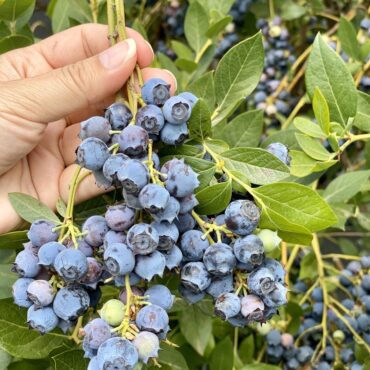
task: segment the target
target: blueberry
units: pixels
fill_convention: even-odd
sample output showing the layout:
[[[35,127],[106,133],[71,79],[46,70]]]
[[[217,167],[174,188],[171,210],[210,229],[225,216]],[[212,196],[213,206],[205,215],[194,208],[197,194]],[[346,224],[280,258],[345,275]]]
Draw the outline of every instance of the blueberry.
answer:
[[[30,328],[34,329],[38,331],[42,334],[46,334],[56,328],[58,324],[58,318],[51,307],[36,308],[34,304],[28,308],[27,315],[27,322]]]
[[[105,249],[104,254],[104,261],[106,268],[113,276],[120,275],[124,275],[128,273],[132,272],[135,266],[135,260],[134,255],[132,251],[126,244],[120,243],[112,243]]]
[[[360,330],[361,331],[365,332],[368,331],[369,333],[370,329],[370,315],[363,313],[357,317],[357,323]]]
[[[159,236],[158,249],[159,250],[168,250],[172,248],[175,244],[177,241],[179,237],[179,232],[176,226],[167,222],[155,222],[150,225],[157,231],[157,232]]]
[[[224,320],[226,320],[237,315],[240,311],[241,307],[240,299],[236,294],[232,293],[224,293],[217,298],[215,302],[215,314],[219,316]]]
[[[263,312],[265,308],[263,301],[257,296],[255,295],[250,294],[245,296],[241,299],[241,314],[250,321],[255,321],[259,322],[262,321],[263,317]]]
[[[288,370],[295,370],[300,368],[299,362],[298,362],[296,358],[293,357],[288,360],[287,365],[286,365]]]
[[[80,280],[82,284],[90,285],[94,288],[99,280],[101,276],[102,272],[102,266],[95,258],[91,257],[87,257],[88,270],[84,277]]]
[[[239,235],[247,235],[251,233],[257,226],[259,222],[261,212],[254,202],[247,200],[238,200],[231,202],[225,211],[225,222],[228,229],[235,233]]]
[[[323,302],[323,291],[321,287],[315,287],[311,294],[311,299],[315,301],[316,302]]]
[[[361,287],[368,293],[370,293],[370,274],[369,274],[362,276]]]
[[[232,292],[234,288],[233,283],[233,276],[234,275],[230,274],[229,275],[212,277],[212,278],[211,282],[206,291],[208,294],[215,298],[219,296],[224,293]]]
[[[351,286],[352,285],[352,281],[351,280],[353,275],[349,270],[345,269],[343,270],[342,270],[339,276],[339,280],[340,284],[347,288]]]
[[[169,319],[167,314],[165,310],[161,307],[153,304],[142,307],[139,311],[136,317],[136,324],[140,331],[148,331],[157,334],[163,333],[167,328],[169,323]]]
[[[322,318],[323,310],[323,303],[321,302],[317,302],[312,305],[312,315],[314,319],[319,320]]]
[[[186,99],[186,101],[190,103],[191,108],[197,103],[198,99],[195,95],[190,92],[183,92],[179,94],[178,93],[178,97],[180,97]]]
[[[255,294],[262,296],[266,295],[274,291],[275,287],[275,281],[274,276],[269,269],[264,267],[260,267],[251,273],[248,278],[248,286],[251,291]]]
[[[148,296],[148,297],[147,301],[153,304],[161,307],[165,310],[168,311],[172,307],[174,300],[175,296],[171,294],[170,290],[165,286],[163,285],[154,285],[145,291],[144,296]]]
[[[116,153],[118,154],[110,155],[109,157],[105,162],[102,170],[103,172],[104,177],[108,180],[109,183],[118,186],[120,182],[119,181],[117,177],[117,175],[120,169],[125,166],[126,162],[129,161],[129,157],[121,153]]]
[[[233,317],[230,317],[227,321],[234,327],[242,328],[247,326],[248,322],[248,320],[240,314],[237,315]]]
[[[136,262],[135,273],[142,278],[147,281],[151,281],[155,275],[162,277],[166,265],[166,261],[164,255],[157,251],[155,251],[148,255],[138,255]]]
[[[107,322],[100,318],[96,318],[91,321],[82,329],[82,333],[84,337],[83,341],[87,343],[90,348],[98,350],[99,346],[111,337],[111,329]]]
[[[258,236],[254,235],[248,235],[244,237],[236,239],[233,247],[234,251],[236,257],[240,262],[255,265],[253,266],[259,265],[263,262],[264,256],[264,247],[262,241]]]
[[[33,302],[36,310],[42,307],[47,306],[51,304],[54,298],[55,293],[53,288],[48,281],[44,280],[35,280],[29,284],[27,290],[27,295],[29,300]]]
[[[99,365],[99,369],[114,370],[132,370],[138,362],[138,353],[134,345],[128,340],[124,339],[120,337],[113,337],[104,342],[99,348],[97,354],[97,360]]]
[[[120,325],[123,320],[125,316],[125,307],[124,303],[120,300],[116,299],[110,299],[103,305],[99,313],[101,318],[111,326],[115,327]]]
[[[284,283],[285,279],[286,272],[280,262],[274,259],[268,258],[266,258],[263,263],[262,266],[268,268],[274,276],[275,281],[282,283]]]
[[[179,199],[180,207],[180,214],[184,214],[192,211],[199,203],[195,195],[193,194],[191,194],[187,196]]]
[[[352,261],[347,265],[347,269],[353,273],[355,275],[359,274],[362,268],[360,261]]]
[[[16,280],[12,287],[12,293],[14,301],[14,303],[20,307],[22,307],[29,308],[33,303],[29,298],[27,294],[27,289],[28,287],[34,280],[30,278],[18,278],[20,279]]]
[[[151,253],[157,249],[159,241],[159,235],[155,227],[144,223],[140,223],[132,226],[129,230],[127,236],[127,241],[128,245],[132,250],[134,254],[140,254],[142,255]]]
[[[32,242],[28,242],[23,244],[24,250],[27,250],[31,252],[35,255],[37,256],[38,254],[38,250],[39,252],[40,247],[38,247],[32,244]]]
[[[286,299],[287,289],[283,284],[279,283],[275,283],[274,288],[272,291],[262,296],[263,302],[264,300],[265,305],[271,308],[277,308],[287,303],[287,297]]]
[[[141,189],[148,184],[149,180],[149,174],[147,166],[140,161],[133,159],[128,159],[125,163],[117,172],[117,177],[122,186],[127,193],[131,194],[138,195]]]
[[[297,360],[301,363],[299,364],[304,364],[308,362],[312,357],[313,353],[313,349],[311,347],[307,346],[303,346],[298,349],[297,358]]]
[[[284,348],[292,348],[294,345],[294,338],[292,334],[288,333],[284,333],[282,334],[281,335],[281,343]]]
[[[267,229],[261,229],[257,234],[257,235],[262,241],[265,252],[269,253],[276,249],[280,244],[281,243],[281,239],[278,235],[276,231],[274,231]]]
[[[54,311],[57,316],[62,319],[68,321],[76,320],[80,316],[84,314],[88,308],[90,303],[90,299],[88,293],[82,288],[78,286],[72,285],[63,288],[58,291],[54,299],[53,306]]]
[[[299,280],[294,284],[293,288],[293,292],[294,291],[297,293],[304,293],[306,292],[308,288],[306,284],[302,281],[299,281]]]
[[[38,264],[38,257],[34,255],[31,251],[27,250],[23,250],[17,255],[13,266],[12,271],[15,272],[22,277],[28,278],[32,278],[37,276],[41,269],[41,268]]]
[[[194,191],[199,185],[198,175],[189,166],[184,163],[178,163],[169,169],[165,183],[166,188],[173,196],[182,198],[194,193]]]
[[[209,274],[205,266],[202,262],[190,262],[183,266],[181,273],[181,283],[186,287],[196,293],[203,291],[210,285],[211,279]]]
[[[39,265],[42,265],[46,267],[50,267],[53,266],[56,256],[62,251],[66,249],[66,248],[63,244],[56,242],[48,242],[41,246],[38,253],[39,262]]]
[[[142,88],[141,92],[143,100],[148,104],[153,104],[161,106],[169,99],[170,95],[170,85],[162,79],[156,78],[152,78],[145,82]]]
[[[105,112],[105,117],[110,123],[113,130],[123,130],[130,122],[133,116],[129,109],[125,104],[121,103],[114,103],[108,107]]]
[[[154,358],[158,357],[159,345],[159,340],[156,334],[146,331],[142,331],[137,335],[133,341],[133,343],[137,350],[140,360],[146,364],[149,358]]]
[[[193,229],[195,227],[196,223],[195,219],[192,217],[191,213],[187,213],[183,214],[179,214],[177,218],[177,219],[174,220],[174,223],[177,227],[180,233],[181,234],[182,234]]]
[[[284,144],[276,142],[277,143],[272,143],[267,146],[266,149],[266,150],[272,154],[280,160],[287,165],[291,164],[290,163],[290,159],[288,149]]]
[[[108,148],[106,144],[100,139],[91,137],[84,140],[82,142],[79,146],[76,151],[76,157],[77,155],[76,163],[82,167],[93,171],[97,171],[102,169],[105,162],[110,156]]]
[[[135,218],[135,211],[123,204],[118,205],[110,206],[105,214],[105,219],[109,228],[115,231],[123,231],[127,230],[134,224]]]
[[[126,239],[126,234],[122,231],[117,231],[109,230],[105,235],[103,244],[105,250],[110,244],[117,243],[121,243],[126,244],[127,238]]]
[[[355,361],[351,364],[350,370],[362,370],[364,368],[363,365],[362,366],[359,362]]]
[[[344,364],[348,364],[354,361],[355,358],[353,350],[349,348],[342,348],[340,352],[340,357]]]
[[[143,208],[150,212],[154,214],[163,211],[166,207],[169,201],[170,195],[168,191],[163,187],[157,184],[148,184],[141,190],[139,196],[139,200]]]
[[[120,301],[122,301],[126,306],[127,302],[127,291],[125,286],[121,291],[119,297]],[[142,290],[134,286],[131,286],[130,288],[133,295],[138,296],[143,296],[143,294]]]
[[[163,143],[174,146],[181,145],[187,138],[189,134],[188,128],[186,123],[181,124],[177,125],[166,123],[160,133],[160,138]]]
[[[125,275],[116,275],[118,276],[114,276],[114,278],[115,286],[120,287],[126,286],[125,285]],[[137,275],[135,273],[131,272],[129,275],[130,286],[131,285],[135,285],[140,283],[141,282],[141,278]]]
[[[183,165],[185,160],[181,159],[174,158],[164,163],[160,170],[161,173],[167,175],[171,169],[172,170],[177,164]]]
[[[177,199],[173,197],[170,197],[168,202],[166,206],[163,211],[157,212],[156,214],[152,214],[153,218],[158,222],[165,222],[172,223],[177,217],[179,213],[180,207],[180,205]]]
[[[122,192],[122,194],[125,202],[127,206],[136,210],[142,210],[143,208],[141,204],[137,195],[128,193],[123,187]]]
[[[370,269],[370,256],[362,256],[360,260],[361,264],[364,269]]]
[[[86,257],[90,257],[93,256],[93,251],[94,253],[92,246],[89,246],[91,245],[87,243],[85,239],[78,239],[78,250],[82,252]],[[71,246],[72,248],[72,245]]]
[[[283,348],[280,346],[267,346],[266,352],[269,363],[277,364],[280,362],[283,355]]]
[[[281,334],[278,330],[274,329],[276,330],[271,330],[266,336],[266,338],[268,345],[275,346],[276,346],[280,345],[281,341]]]
[[[327,346],[325,349],[324,356],[327,361],[331,362],[335,360],[335,351],[333,347],[331,346]]]
[[[355,306],[355,302],[351,299],[347,298],[343,300],[342,299],[341,303],[344,307],[351,311],[353,310]]]
[[[160,252],[164,255],[166,263],[166,268],[170,270],[175,269],[173,268],[179,267],[183,258],[183,255],[180,248],[178,246],[174,245],[170,250]]]
[[[370,313],[370,295],[365,295],[367,296],[362,297],[362,302],[364,306],[366,312],[369,313]]]
[[[213,275],[220,276],[231,274],[236,264],[236,259],[233,252],[232,248],[228,245],[223,243],[215,243],[207,248],[204,253],[203,260],[205,266],[209,273]]]
[[[190,261],[198,261],[202,260],[205,250],[210,246],[209,242],[206,237],[203,240],[203,232],[196,230],[189,230],[184,233],[181,238],[180,243],[180,247],[182,251],[185,260]]]
[[[55,259],[54,266],[57,272],[65,281],[69,282],[76,281],[82,278],[87,272],[88,268],[87,259],[85,255],[81,251],[77,249],[66,249],[58,254]]]
[[[160,131],[164,125],[164,117],[161,109],[155,105],[149,104],[139,109],[136,116],[136,125],[137,125],[145,129],[149,133],[158,135]]]
[[[43,244],[58,240],[59,232],[52,230],[57,226],[53,222],[46,220],[37,220],[32,223],[30,229],[27,234],[28,237],[34,246],[41,247]]]
[[[149,137],[148,132],[144,129],[138,126],[134,125],[129,125],[122,131],[118,138],[118,142],[121,150],[124,154],[131,156],[136,156],[144,154],[147,150]]]
[[[98,138],[99,139],[106,143],[110,140],[110,135],[111,125],[107,119],[99,116],[94,116],[85,121],[81,122],[81,129],[78,137],[82,140],[92,137]]]
[[[191,290],[184,286],[185,285],[180,284],[179,289],[180,294],[188,303],[193,304],[194,304],[204,299],[205,295],[205,292],[195,292],[192,290]]]
[[[109,229],[105,219],[103,216],[96,215],[88,218],[83,224],[82,231],[88,233],[85,235],[85,239],[92,247],[97,247],[103,244],[105,235]]]
[[[180,124],[184,123],[188,121],[191,115],[191,104],[188,100],[183,97],[179,96],[173,96],[166,101],[163,106],[163,114],[167,122],[174,124]]]

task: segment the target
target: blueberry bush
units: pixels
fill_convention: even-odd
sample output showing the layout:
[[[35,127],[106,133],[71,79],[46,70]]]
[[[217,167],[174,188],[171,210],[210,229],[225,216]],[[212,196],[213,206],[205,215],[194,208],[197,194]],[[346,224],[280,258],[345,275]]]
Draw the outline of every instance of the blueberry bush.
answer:
[[[125,23],[140,32],[156,49],[155,66],[167,69],[177,77],[178,89],[172,97],[168,83],[156,77],[144,82],[139,66],[111,105],[98,115],[82,122],[76,154],[77,169],[71,183],[67,205],[60,199],[52,210],[27,194],[9,192],[9,201],[29,227],[0,236],[0,369],[54,370],[156,369],[193,370],[370,369],[370,38],[370,9],[365,1],[199,0],[180,1],[110,0],[0,0],[0,53],[29,45],[41,38],[79,24],[93,22],[107,24],[110,43],[126,39]],[[107,194],[77,205],[74,200],[80,182],[90,173]]]

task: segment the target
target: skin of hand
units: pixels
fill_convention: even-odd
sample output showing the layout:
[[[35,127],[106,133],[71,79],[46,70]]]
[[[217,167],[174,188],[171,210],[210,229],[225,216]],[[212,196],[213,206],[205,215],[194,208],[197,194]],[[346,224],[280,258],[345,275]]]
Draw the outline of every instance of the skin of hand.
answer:
[[[136,31],[127,29],[128,39],[110,47],[108,39],[106,26],[94,24],[88,24],[72,28],[48,38],[32,46],[16,50],[0,55],[0,230],[0,234],[10,231],[20,226],[22,221],[13,209],[8,199],[8,192],[22,192],[37,198],[53,210],[60,196],[66,203],[68,196],[69,184],[75,170],[75,151],[80,141],[77,136],[80,129],[80,122],[94,115],[102,115],[104,109],[114,101],[114,94],[123,86],[138,63],[141,68],[144,80],[154,77],[162,78],[170,84],[172,94],[176,88],[176,81],[169,71],[147,67],[151,64],[154,55],[151,47]],[[93,176],[89,175],[81,183],[76,195],[76,202],[80,202],[103,193],[104,190],[96,186]]]

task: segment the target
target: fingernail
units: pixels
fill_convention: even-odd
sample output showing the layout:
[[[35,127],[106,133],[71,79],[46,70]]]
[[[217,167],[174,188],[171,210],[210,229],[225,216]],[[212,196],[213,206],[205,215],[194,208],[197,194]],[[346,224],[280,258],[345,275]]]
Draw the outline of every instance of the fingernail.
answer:
[[[123,63],[124,63],[136,55],[136,42],[132,39],[127,39],[127,40],[120,42],[106,50],[99,55],[100,62],[105,69],[112,70],[121,67]]]
[[[150,43],[146,40],[144,40],[152,54],[152,58],[154,58],[154,52],[152,47]]]
[[[175,76],[170,70],[166,69],[163,70],[166,71],[172,78],[174,82],[174,92],[176,92],[177,88],[177,80]]]

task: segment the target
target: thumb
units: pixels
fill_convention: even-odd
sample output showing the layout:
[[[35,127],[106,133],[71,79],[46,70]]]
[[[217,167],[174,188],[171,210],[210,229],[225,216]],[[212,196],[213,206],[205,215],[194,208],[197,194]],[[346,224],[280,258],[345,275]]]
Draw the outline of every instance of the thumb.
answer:
[[[7,82],[3,87],[11,97],[11,110],[22,117],[35,122],[45,122],[55,121],[72,113],[97,103],[112,95],[122,87],[134,69],[137,59],[136,45],[134,39],[127,39],[106,50],[98,55],[33,78]]]

